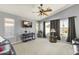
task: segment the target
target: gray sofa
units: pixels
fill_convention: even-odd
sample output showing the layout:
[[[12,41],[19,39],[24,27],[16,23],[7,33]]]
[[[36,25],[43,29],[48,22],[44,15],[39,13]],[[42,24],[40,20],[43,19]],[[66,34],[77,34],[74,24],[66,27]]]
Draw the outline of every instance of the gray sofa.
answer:
[[[72,44],[74,53],[74,55],[79,55],[79,38],[74,38],[76,39],[72,40]]]

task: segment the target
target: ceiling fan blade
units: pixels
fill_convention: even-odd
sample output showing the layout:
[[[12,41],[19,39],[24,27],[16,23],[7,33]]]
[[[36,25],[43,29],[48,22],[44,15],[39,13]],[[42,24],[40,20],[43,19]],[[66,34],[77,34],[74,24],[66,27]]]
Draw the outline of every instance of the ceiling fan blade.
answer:
[[[44,10],[44,12],[51,12],[53,10],[51,9],[46,9],[48,10]]]
[[[44,14],[40,13],[37,15],[40,16]]]
[[[47,15],[44,11],[43,14],[44,15],[48,16],[48,13]]]

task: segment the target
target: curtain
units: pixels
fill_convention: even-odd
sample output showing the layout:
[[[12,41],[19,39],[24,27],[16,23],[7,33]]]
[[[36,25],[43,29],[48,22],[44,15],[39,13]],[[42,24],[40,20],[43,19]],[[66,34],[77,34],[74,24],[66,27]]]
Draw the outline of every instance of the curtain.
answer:
[[[55,37],[56,35],[59,41],[60,39],[60,19],[56,19],[58,20],[51,20],[50,23],[50,31],[53,27],[54,28],[56,32],[55,33]],[[51,36],[51,31],[50,34]]]
[[[75,25],[75,17],[69,17],[68,20],[69,18],[68,22],[69,20],[68,29],[68,35],[67,42],[72,42],[72,39],[76,38]]]
[[[45,20],[43,23],[43,37],[46,37],[45,26]]]

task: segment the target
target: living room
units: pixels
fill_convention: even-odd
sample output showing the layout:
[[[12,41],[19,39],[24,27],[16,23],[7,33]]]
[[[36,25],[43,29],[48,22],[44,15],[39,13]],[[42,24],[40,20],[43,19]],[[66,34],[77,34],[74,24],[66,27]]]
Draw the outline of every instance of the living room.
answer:
[[[79,19],[79,14],[78,9],[79,11],[79,5],[71,4],[27,4],[29,5],[25,4],[21,5],[22,4],[10,4],[12,5],[7,4],[4,4],[0,5],[0,36],[4,38],[9,40],[13,46],[17,55],[46,55],[68,55],[79,54],[79,51],[77,51],[78,47],[76,49],[73,47],[79,44],[72,44],[72,40],[76,38],[79,38],[79,29],[78,24],[79,22],[78,17]],[[49,9],[45,9],[45,11],[40,8],[47,8]],[[41,14],[43,13],[41,12],[47,12],[45,13]],[[72,19],[72,21],[68,21],[71,19]],[[66,34],[66,36],[63,35]],[[63,38],[65,37],[66,39]],[[77,52],[74,51],[76,50]],[[64,30],[64,34],[63,32]],[[61,27],[63,28],[60,28]],[[71,35],[72,34],[74,35]],[[55,36],[52,36],[53,35]]]

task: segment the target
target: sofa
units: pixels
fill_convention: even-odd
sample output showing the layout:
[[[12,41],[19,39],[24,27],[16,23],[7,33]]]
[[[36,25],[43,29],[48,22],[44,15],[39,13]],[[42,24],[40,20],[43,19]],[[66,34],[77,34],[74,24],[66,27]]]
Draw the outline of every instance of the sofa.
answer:
[[[76,38],[72,40],[72,43],[74,55],[79,55],[79,38]]]

